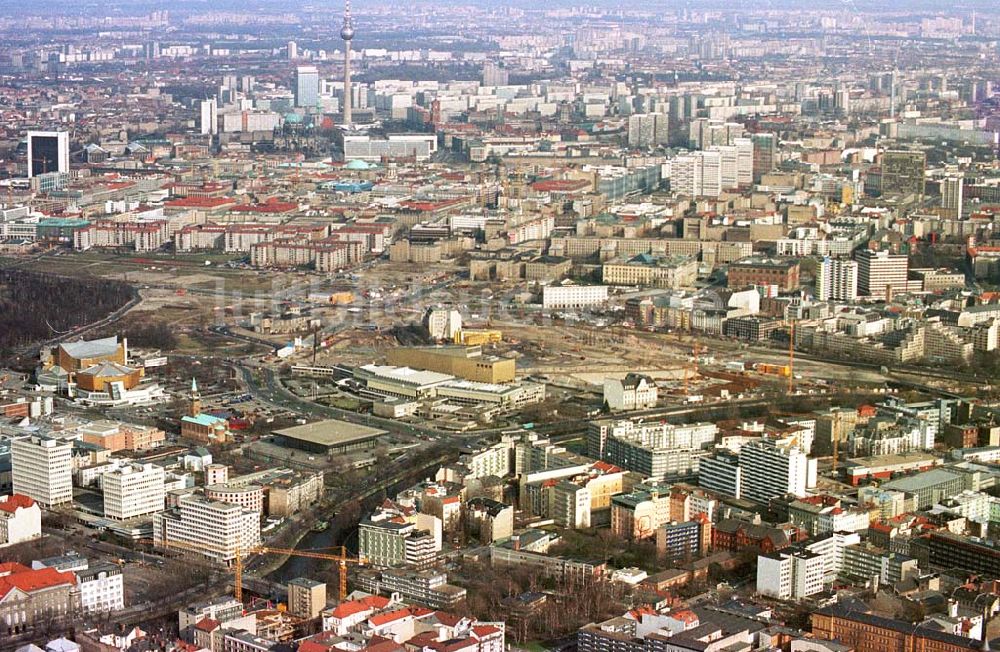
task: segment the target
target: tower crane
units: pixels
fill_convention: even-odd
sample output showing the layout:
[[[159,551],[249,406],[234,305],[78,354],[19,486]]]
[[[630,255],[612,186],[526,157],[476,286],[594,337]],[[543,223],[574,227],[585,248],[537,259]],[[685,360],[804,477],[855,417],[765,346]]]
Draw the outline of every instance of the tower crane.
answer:
[[[302,550],[261,546],[255,546],[244,550],[236,549],[232,567],[234,579],[234,596],[237,601],[242,603],[243,575],[245,562],[243,556],[268,554],[283,555],[325,560],[337,562],[339,580],[338,585],[338,600],[343,601],[347,596],[347,564],[354,564],[362,565],[366,562],[362,558],[349,556],[344,546],[332,548],[339,549],[339,553],[325,552],[318,550]],[[217,550],[211,547],[185,542],[162,541],[154,542],[146,538],[143,542],[158,547],[170,548],[203,554],[209,553],[216,554]]]

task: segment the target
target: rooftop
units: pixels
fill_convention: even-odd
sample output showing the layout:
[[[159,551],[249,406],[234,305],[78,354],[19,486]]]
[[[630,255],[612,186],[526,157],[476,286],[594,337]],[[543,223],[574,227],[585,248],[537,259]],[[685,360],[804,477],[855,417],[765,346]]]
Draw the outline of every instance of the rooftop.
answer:
[[[338,420],[326,420],[272,431],[274,435],[321,445],[330,446],[373,438],[385,434],[385,431]]]

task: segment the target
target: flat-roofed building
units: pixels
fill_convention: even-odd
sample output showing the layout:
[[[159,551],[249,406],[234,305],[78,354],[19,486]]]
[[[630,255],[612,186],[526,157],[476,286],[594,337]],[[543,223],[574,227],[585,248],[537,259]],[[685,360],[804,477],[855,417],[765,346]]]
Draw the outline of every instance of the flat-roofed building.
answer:
[[[332,419],[276,430],[272,432],[285,446],[322,454],[340,453],[374,448],[379,437],[385,434],[386,431]]]
[[[387,361],[388,365],[403,366],[446,374],[475,382],[498,383],[512,382],[515,378],[516,364],[514,359],[484,355],[481,346],[441,346],[437,347],[399,347],[391,349],[387,352]]]
[[[120,520],[125,520],[161,511],[165,506],[165,473],[162,467],[149,463],[145,464],[128,464],[103,474],[101,481],[103,492],[105,517]]]
[[[73,445],[70,441],[39,436],[30,436],[13,440],[11,447],[11,460],[13,489],[14,493],[28,496],[44,507],[48,508],[72,501],[72,451]]]

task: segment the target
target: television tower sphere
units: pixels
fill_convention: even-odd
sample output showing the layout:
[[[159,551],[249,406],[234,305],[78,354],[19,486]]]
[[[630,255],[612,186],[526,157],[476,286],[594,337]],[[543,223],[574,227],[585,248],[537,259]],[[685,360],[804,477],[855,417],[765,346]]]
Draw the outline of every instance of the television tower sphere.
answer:
[[[355,31],[353,26],[348,23],[343,26],[340,32],[341,38],[346,41],[350,41],[354,37]]]

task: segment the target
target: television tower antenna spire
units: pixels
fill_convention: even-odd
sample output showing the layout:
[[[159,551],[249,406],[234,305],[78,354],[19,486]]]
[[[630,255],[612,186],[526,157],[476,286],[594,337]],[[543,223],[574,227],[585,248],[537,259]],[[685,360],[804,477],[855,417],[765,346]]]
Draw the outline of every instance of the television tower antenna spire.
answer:
[[[345,43],[344,78],[344,99],[343,120],[344,124],[349,126],[352,122],[352,110],[353,94],[351,82],[351,41],[355,35],[355,31],[351,15],[351,4],[350,0],[345,0],[345,8],[342,28],[340,34]]]

